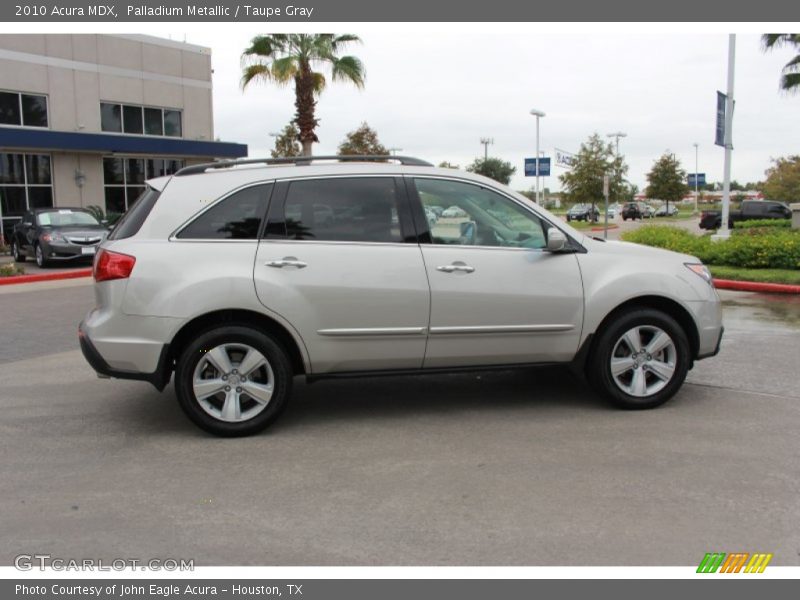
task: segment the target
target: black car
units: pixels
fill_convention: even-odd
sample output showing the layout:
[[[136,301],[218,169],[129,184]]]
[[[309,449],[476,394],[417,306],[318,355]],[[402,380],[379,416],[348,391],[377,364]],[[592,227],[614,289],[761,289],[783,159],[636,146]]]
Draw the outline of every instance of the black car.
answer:
[[[576,204],[570,208],[566,215],[567,221],[590,221],[597,222],[599,218],[599,210],[597,207],[590,204]]]
[[[54,262],[61,261],[92,261],[97,247],[104,240],[108,232],[106,224],[101,222],[88,210],[81,208],[64,207],[32,210],[26,213],[21,222],[14,226],[11,238],[12,253],[15,261],[24,262],[29,257],[33,257],[39,267],[45,267]]]
[[[735,222],[751,220],[774,219],[787,219],[791,218],[791,211],[787,204],[781,202],[765,200],[746,200],[741,203],[740,210],[731,210],[729,214],[728,228],[732,229]],[[722,224],[722,220],[721,211],[711,210],[701,212],[700,228],[712,230],[721,228]]]

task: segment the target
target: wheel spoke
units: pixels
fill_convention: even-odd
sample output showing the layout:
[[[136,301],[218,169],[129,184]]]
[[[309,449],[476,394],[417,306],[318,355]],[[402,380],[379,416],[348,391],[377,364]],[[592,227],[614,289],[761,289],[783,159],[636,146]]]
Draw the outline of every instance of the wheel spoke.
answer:
[[[266,363],[266,358],[261,353],[254,349],[249,349],[246,355],[237,368],[242,375],[249,376],[252,371],[254,371],[262,366]]]
[[[669,346],[672,342],[671,338],[663,331],[658,331],[645,348],[648,354],[655,356],[659,352]]]
[[[241,409],[239,399],[239,394],[234,389],[230,389],[226,394],[225,400],[221,412],[222,419],[228,421],[238,421],[241,417]]]
[[[649,370],[660,379],[665,382],[669,382],[674,374],[675,370],[675,367],[665,362],[654,360],[648,363]]]
[[[198,400],[206,398],[223,390],[226,385],[226,382],[218,378],[213,379],[205,379],[195,380],[193,384],[194,393]]]
[[[623,338],[630,349],[633,353],[637,353],[642,350],[640,329],[638,327],[628,331],[623,337]]]
[[[230,372],[232,368],[226,348],[223,346],[217,346],[206,353],[206,359],[222,374],[226,374]]]
[[[630,394],[637,396],[645,396],[647,391],[645,373],[640,369],[634,369],[632,380],[630,386]]]
[[[270,400],[273,392],[273,388],[272,384],[261,384],[250,381],[243,383],[241,387],[254,400],[260,404],[266,405]]]
[[[622,358],[612,358],[611,365],[611,371],[614,376],[618,376],[634,368],[634,360],[629,357],[624,357]]]

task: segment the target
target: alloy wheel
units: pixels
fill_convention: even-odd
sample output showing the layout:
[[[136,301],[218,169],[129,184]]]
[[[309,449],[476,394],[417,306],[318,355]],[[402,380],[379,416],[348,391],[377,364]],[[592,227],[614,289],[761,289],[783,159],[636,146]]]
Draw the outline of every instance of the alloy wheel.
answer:
[[[609,365],[614,382],[624,393],[641,398],[646,398],[659,392],[672,380],[676,372],[677,354],[675,343],[663,329],[652,325],[640,325],[627,331],[617,341],[612,352]]]

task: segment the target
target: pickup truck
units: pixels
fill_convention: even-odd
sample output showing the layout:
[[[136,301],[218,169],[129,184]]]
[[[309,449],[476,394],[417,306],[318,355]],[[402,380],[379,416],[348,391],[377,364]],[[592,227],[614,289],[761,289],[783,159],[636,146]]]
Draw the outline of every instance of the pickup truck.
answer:
[[[761,219],[786,219],[791,218],[791,211],[787,205],[781,202],[764,200],[748,200],[742,202],[740,210],[730,210],[728,227],[732,230],[734,222],[741,221]],[[701,229],[719,229],[722,225],[722,220],[721,211],[710,211],[702,211],[699,225]]]

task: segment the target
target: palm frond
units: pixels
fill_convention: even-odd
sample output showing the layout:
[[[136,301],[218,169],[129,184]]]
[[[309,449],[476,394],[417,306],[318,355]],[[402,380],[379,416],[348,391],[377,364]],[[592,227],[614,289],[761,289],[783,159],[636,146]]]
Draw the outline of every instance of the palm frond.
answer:
[[[348,81],[353,83],[359,88],[364,88],[366,73],[363,63],[356,56],[343,56],[332,61],[331,74],[333,81]]]
[[[275,82],[283,84],[287,83],[293,80],[298,71],[298,61],[296,56],[292,55],[289,55],[272,61],[270,69],[272,78]]]
[[[313,72],[314,84],[313,82],[314,93],[318,95],[324,90],[327,85],[327,81],[325,77],[322,73],[317,72]]]
[[[249,65],[244,68],[241,80],[241,85],[243,89],[253,81],[269,81],[273,79],[269,66],[261,63],[257,63],[255,64]]]

